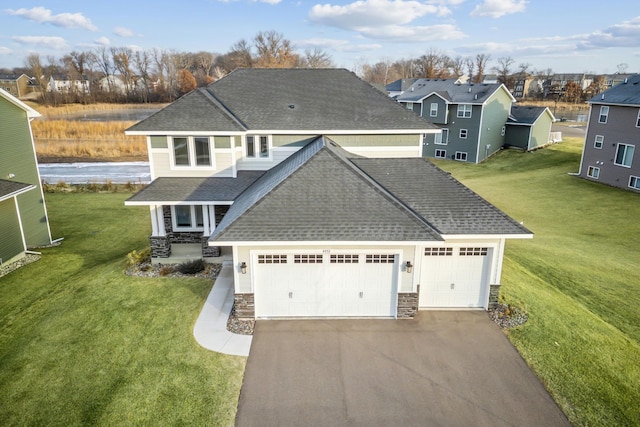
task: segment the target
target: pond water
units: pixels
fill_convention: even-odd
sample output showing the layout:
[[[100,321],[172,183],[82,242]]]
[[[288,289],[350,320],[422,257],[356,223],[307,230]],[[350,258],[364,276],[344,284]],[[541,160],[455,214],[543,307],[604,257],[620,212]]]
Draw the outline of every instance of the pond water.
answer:
[[[62,163],[40,164],[39,169],[42,180],[49,184],[55,184],[61,181],[70,184],[104,183],[110,181],[115,184],[136,183],[147,183],[151,182],[150,166],[148,162],[101,162],[99,163],[83,162],[77,163]]]
[[[140,121],[159,111],[159,108],[133,108],[129,109],[94,111],[89,111],[71,114],[59,115],[45,117],[45,119],[58,120],[92,121]]]

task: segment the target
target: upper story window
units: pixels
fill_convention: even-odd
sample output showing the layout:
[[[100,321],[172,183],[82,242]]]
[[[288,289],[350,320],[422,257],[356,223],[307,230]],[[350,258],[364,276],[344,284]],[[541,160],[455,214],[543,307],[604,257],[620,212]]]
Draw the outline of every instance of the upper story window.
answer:
[[[408,102],[405,104],[405,108],[409,110],[413,110],[413,102]]]
[[[270,156],[270,144],[269,137],[265,135],[246,135],[246,150],[245,154],[246,158],[255,159],[268,159]]]
[[[614,164],[621,166],[627,167],[631,167],[632,163],[635,146],[621,143],[617,143],[616,154]]]
[[[468,130],[466,129],[460,129],[459,134],[459,138],[462,139],[466,139],[468,135]]]
[[[637,118],[636,123],[636,127],[640,127],[640,109],[639,109]]]
[[[438,104],[436,103],[431,103],[430,106],[430,117],[437,117],[438,113]]]
[[[595,137],[594,144],[594,148],[598,149],[602,149],[604,141],[604,136],[602,135],[596,135]]]
[[[173,165],[183,167],[209,167],[213,166],[213,157],[211,151],[212,144],[209,137],[172,137]]]
[[[460,118],[471,118],[472,114],[472,105],[470,104],[459,104],[457,108],[457,117]]]
[[[609,112],[609,106],[601,106],[599,118],[599,123],[607,123],[608,116]]]

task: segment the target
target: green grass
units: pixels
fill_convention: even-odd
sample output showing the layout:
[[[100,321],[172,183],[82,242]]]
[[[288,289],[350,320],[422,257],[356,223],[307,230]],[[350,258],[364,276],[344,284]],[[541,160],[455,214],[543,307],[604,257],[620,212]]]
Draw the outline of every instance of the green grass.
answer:
[[[2,425],[41,425],[62,426],[85,425],[233,425],[245,359],[218,354],[199,347],[192,335],[193,325],[212,283],[205,279],[135,278],[124,275],[126,254],[133,249],[143,249],[148,243],[148,209],[122,206],[127,194],[75,194],[47,194],[47,204],[54,238],[65,237],[61,246],[43,250],[43,258],[0,279],[0,418]]]
[[[567,174],[578,171],[582,142],[569,138],[567,142],[531,153],[524,153],[513,150],[505,151],[481,166],[441,161],[438,165],[535,232],[534,240],[507,241],[502,279],[501,299],[525,308],[529,314],[529,322],[509,333],[509,338],[537,373],[573,423],[577,425],[640,426],[640,296],[640,222],[636,218],[640,208],[640,195],[580,179]]]

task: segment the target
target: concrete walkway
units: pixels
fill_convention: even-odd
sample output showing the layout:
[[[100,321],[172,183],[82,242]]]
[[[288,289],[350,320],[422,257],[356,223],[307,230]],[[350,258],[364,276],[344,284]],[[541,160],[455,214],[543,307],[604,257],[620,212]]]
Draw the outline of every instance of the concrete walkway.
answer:
[[[228,331],[226,327],[227,321],[233,305],[234,289],[232,266],[224,265],[221,270],[195,324],[193,333],[196,340],[202,347],[220,353],[239,356],[248,356],[253,336],[234,334]]]

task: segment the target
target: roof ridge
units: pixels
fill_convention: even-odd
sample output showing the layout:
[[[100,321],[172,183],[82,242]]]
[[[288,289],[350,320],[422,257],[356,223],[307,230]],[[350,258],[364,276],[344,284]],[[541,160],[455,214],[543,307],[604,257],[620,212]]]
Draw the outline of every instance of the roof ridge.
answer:
[[[199,92],[201,92],[212,104],[218,108],[231,118],[234,121],[239,125],[246,130],[250,128],[243,122],[225,105],[210,91],[209,86],[204,88],[198,88]]]

